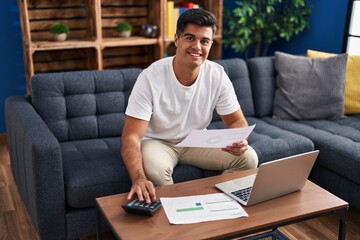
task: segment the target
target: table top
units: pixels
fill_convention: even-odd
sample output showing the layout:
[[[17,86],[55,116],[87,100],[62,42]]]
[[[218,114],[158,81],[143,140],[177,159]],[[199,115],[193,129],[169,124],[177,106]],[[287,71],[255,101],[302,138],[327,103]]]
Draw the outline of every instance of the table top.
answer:
[[[97,198],[96,201],[100,210],[109,223],[114,234],[120,239],[196,239],[206,239],[223,238],[238,234],[246,233],[264,229],[276,225],[280,225],[309,217],[323,214],[348,207],[348,203],[339,198],[320,187],[308,180],[301,191],[296,192],[258,204],[244,208],[249,217],[189,224],[175,225],[169,223],[163,208],[159,209],[152,217],[126,213],[120,205],[128,202],[126,193]],[[214,184],[256,173],[257,169],[248,170],[195,180],[156,188],[157,198],[164,197],[174,197],[198,195],[216,193],[220,192]]]

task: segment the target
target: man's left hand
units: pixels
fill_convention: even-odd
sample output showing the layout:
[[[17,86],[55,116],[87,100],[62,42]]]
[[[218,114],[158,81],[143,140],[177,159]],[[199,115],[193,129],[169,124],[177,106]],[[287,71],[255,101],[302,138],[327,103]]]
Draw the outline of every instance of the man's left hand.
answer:
[[[236,155],[241,155],[245,153],[245,152],[248,148],[248,141],[246,140],[242,140],[244,141],[234,143],[230,146],[225,147],[227,148],[222,148],[222,150],[231,154]]]

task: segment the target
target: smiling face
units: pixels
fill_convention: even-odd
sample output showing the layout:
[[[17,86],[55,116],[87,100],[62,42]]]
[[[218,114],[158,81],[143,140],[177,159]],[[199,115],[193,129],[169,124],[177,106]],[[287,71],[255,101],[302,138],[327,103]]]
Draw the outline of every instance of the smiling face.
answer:
[[[212,44],[213,32],[211,27],[204,26],[200,26],[192,23],[188,23],[185,27],[183,32],[179,36],[175,33],[175,44],[177,48],[176,51],[175,61],[178,66],[182,66],[181,68],[185,67],[194,70],[198,69],[203,62],[207,59]]]

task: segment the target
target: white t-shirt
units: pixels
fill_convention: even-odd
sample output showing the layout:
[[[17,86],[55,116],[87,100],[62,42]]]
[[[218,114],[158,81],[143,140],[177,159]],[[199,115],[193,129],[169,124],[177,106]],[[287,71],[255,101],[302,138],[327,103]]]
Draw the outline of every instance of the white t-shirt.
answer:
[[[138,78],[130,95],[127,108],[125,114],[132,117],[148,121],[149,123],[145,137],[175,142],[183,140],[194,128],[199,130],[207,128],[212,119],[213,111],[215,108],[219,115],[226,115],[237,111],[240,107],[232,83],[221,65],[207,60],[201,65],[200,71],[198,77],[193,85],[189,86],[182,85],[177,79],[173,70],[172,63],[174,57],[169,57],[157,61],[147,68],[142,71]]]

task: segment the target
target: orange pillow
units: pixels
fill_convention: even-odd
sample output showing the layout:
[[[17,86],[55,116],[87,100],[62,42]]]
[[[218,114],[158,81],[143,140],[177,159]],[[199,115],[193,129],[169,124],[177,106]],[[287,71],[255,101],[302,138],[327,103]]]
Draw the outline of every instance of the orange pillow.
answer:
[[[348,56],[346,68],[345,87],[344,100],[345,114],[360,114],[360,56]],[[307,56],[311,58],[324,58],[329,57],[337,55],[335,54],[329,53],[311,50],[307,50]]]

